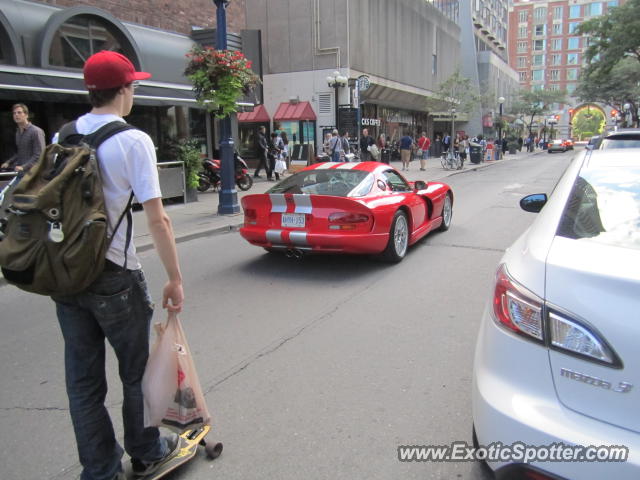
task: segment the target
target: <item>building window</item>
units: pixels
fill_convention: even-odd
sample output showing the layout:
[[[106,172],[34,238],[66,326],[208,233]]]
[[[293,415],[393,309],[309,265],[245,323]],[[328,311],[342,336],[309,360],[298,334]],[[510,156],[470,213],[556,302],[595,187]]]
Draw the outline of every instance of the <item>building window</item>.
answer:
[[[547,12],[546,7],[538,7],[534,8],[534,19],[537,20],[546,20],[546,18]]]
[[[525,82],[527,79],[527,72],[518,72],[519,77],[519,81],[521,82]]]
[[[579,55],[576,53],[571,53],[567,54],[567,64],[570,65],[577,65],[579,62]]]
[[[545,62],[545,55],[534,55],[532,58],[532,65],[535,66],[543,66]]]
[[[553,36],[554,35],[561,35],[562,33],[563,28],[563,24],[561,23],[554,23],[552,27]]]
[[[531,89],[533,91],[541,91],[545,89],[545,88],[544,84],[535,84],[537,85],[533,85]]]
[[[585,6],[585,16],[598,16],[602,15],[602,3],[597,2],[599,3],[592,3],[589,5]]]
[[[527,57],[523,56],[519,56],[518,58],[517,56],[517,64],[518,68],[522,68],[527,67]]]
[[[544,24],[540,24],[542,25],[536,25],[535,28],[534,32],[535,36],[542,36],[546,35],[546,25]]]
[[[526,26],[522,26],[518,28],[518,38],[527,38],[528,34],[528,30]]]
[[[524,10],[521,10],[519,13],[519,22],[522,23],[526,23],[528,20],[528,11]]]
[[[575,50],[580,48],[580,38],[578,37],[571,37],[569,38],[568,39],[568,50]]]
[[[553,12],[553,19],[556,20],[561,20],[563,16],[563,7],[561,6],[557,6],[559,7],[554,7]]]
[[[580,18],[581,16],[581,5],[573,5],[569,7],[569,18],[571,19],[576,18]]]
[[[120,34],[115,27],[102,19],[97,17],[79,15],[70,19],[61,25],[54,35],[51,44],[51,48],[49,52],[49,64],[51,65],[76,69],[82,69],[87,58],[93,54],[102,50],[110,50],[126,54],[117,38]]]
[[[560,71],[558,70],[550,70],[550,80],[554,81],[558,81],[560,76]]]
[[[520,41],[518,42],[517,43],[517,52],[519,53],[523,53],[527,52],[528,46],[528,42],[524,41]]]
[[[532,73],[532,81],[543,81],[544,79],[544,70],[533,70]]]
[[[555,51],[560,50],[562,50],[562,39],[554,39],[552,40],[551,41],[551,49]]]
[[[573,68],[571,69],[567,69],[566,74],[566,79],[569,80],[577,80],[578,78],[578,69]]]
[[[553,54],[552,56],[551,54],[551,59],[550,64],[553,65],[560,65],[562,56],[559,54]]]
[[[618,7],[618,0],[613,0],[608,2],[607,1],[608,8]]]
[[[569,95],[573,95],[576,89],[576,84],[572,83],[573,84],[567,84],[566,86],[566,90]]]
[[[545,40],[534,40],[533,46],[533,50],[537,51],[541,51],[545,49]]]
[[[560,89],[560,85],[558,84],[551,84],[550,86],[550,90],[555,91],[559,91]]]
[[[578,26],[580,25],[580,22],[570,22],[569,25],[568,30],[568,34],[573,34]]]

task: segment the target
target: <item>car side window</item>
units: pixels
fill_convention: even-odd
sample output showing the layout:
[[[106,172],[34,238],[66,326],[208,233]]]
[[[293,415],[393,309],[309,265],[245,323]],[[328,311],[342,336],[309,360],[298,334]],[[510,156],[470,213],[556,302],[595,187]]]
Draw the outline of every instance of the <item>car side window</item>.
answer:
[[[382,173],[382,175],[385,179],[385,180],[391,191],[396,192],[407,192],[411,191],[409,184],[397,173],[391,170],[388,170]]]

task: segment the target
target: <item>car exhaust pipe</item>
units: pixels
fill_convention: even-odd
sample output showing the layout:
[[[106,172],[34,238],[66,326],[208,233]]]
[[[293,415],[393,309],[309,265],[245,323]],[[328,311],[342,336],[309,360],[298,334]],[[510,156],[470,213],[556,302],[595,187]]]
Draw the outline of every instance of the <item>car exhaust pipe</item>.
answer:
[[[299,260],[303,258],[303,253],[301,250],[297,249],[287,249],[285,252],[285,256],[288,258],[293,258],[297,260]]]

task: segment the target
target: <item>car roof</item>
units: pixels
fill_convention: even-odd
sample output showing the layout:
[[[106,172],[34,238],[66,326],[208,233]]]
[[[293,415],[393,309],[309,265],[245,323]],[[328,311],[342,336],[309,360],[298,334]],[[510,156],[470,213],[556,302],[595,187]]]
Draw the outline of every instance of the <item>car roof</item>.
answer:
[[[617,139],[617,138],[621,139],[629,137],[640,138],[640,129],[636,128],[629,128],[627,129],[619,129],[615,131],[608,132],[604,137],[604,139]]]
[[[640,148],[629,148],[627,149],[617,149],[595,150],[589,151],[585,158],[584,168],[617,167],[640,167]]]
[[[349,169],[372,172],[394,168],[389,165],[378,162],[360,162],[356,163],[352,162],[326,162],[324,163],[319,163],[313,164],[304,168],[303,171],[318,169],[335,170],[340,170]]]

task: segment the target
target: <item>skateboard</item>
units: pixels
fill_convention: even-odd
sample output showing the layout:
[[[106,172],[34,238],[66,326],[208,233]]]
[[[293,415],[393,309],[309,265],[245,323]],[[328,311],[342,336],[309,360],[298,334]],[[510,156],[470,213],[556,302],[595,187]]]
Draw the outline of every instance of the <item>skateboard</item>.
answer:
[[[134,478],[137,480],[157,480],[174,470],[195,457],[198,449],[198,445],[203,445],[207,456],[211,461],[222,454],[223,444],[219,442],[206,443],[205,437],[212,427],[208,425],[195,429],[189,430],[181,434],[179,440],[179,444],[177,453],[163,464],[156,471],[149,475],[145,476],[137,477],[130,475],[129,478]]]

